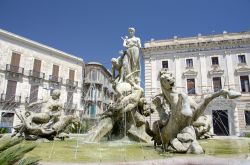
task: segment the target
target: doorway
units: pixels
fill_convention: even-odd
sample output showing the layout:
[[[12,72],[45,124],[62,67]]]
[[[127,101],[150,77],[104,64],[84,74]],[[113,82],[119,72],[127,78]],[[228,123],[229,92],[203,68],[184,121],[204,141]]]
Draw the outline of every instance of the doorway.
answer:
[[[215,134],[219,136],[229,136],[229,125],[228,114],[228,110],[213,110],[212,112],[213,124],[214,134]]]

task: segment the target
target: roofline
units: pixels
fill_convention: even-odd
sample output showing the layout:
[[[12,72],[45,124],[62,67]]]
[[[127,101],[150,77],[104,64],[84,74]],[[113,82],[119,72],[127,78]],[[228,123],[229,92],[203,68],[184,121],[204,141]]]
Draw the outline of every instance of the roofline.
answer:
[[[112,75],[110,71],[103,65],[100,63],[92,62],[88,62],[90,63],[85,64],[85,67],[92,65],[98,66],[102,68],[105,72],[107,72],[110,77],[112,77]]]
[[[172,38],[159,40],[147,41],[145,41],[145,44],[156,43],[172,42],[173,41],[182,41],[186,40],[189,41],[187,40],[197,39],[197,37],[205,39],[207,39],[215,37],[219,37],[227,35],[227,36],[229,35],[233,36],[234,35],[239,35],[250,34],[250,31],[242,31],[240,32],[231,32],[233,33],[224,32],[221,34],[204,35],[198,34],[197,36],[185,37],[179,38],[176,36],[175,36],[176,38]],[[174,43],[177,44],[179,43]],[[145,48],[147,48],[146,46]]]
[[[47,51],[58,54],[59,55],[61,55],[67,58],[73,59],[81,62],[84,63],[84,60],[82,58],[74,56],[74,55],[66,53],[62,51],[45,45],[27,38],[23,37],[13,33],[7,31],[2,29],[0,29],[0,35],[2,35],[11,39],[12,39],[25,43],[25,44],[29,44],[37,48],[42,49],[46,51]]]

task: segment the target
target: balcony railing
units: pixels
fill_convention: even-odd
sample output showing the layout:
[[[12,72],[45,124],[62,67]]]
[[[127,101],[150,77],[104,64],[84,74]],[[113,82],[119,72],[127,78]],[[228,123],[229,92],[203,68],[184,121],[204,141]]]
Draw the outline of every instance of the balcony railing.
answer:
[[[96,79],[97,80],[88,79],[90,78],[85,78],[85,83],[90,84],[92,84],[103,85],[103,81],[100,81]]]
[[[21,96],[11,95],[7,94],[3,94],[2,92],[0,99],[0,102],[5,103],[20,103],[21,101]]]
[[[74,81],[74,80],[67,79],[66,81],[66,85],[72,87],[77,87],[78,85],[78,81]]]
[[[71,103],[64,103],[64,109],[69,110],[76,110],[77,108],[77,104]]]
[[[62,83],[62,80],[64,80],[60,77],[55,76],[53,75],[49,75],[49,81],[57,83]]]
[[[29,76],[32,77],[34,77],[40,79],[44,79],[45,77],[45,73],[40,72],[32,70],[29,71]]]
[[[24,74],[24,68],[17,66],[12,65],[10,64],[6,64],[6,71],[9,72],[20,74]]]

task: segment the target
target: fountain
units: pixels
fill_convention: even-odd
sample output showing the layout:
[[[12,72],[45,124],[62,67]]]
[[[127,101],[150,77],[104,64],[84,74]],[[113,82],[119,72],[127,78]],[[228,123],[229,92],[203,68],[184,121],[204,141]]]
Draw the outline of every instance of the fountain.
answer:
[[[121,38],[124,40],[123,45],[127,50],[119,51],[121,55],[117,58],[112,58],[112,65],[113,87],[116,92],[116,99],[115,103],[109,106],[108,110],[101,115],[99,124],[87,133],[85,140],[89,142],[98,142],[103,137],[109,133],[116,133],[119,128],[119,123],[123,120],[125,124],[122,128],[125,136],[128,136],[130,139],[142,142],[149,142],[150,136],[154,142],[154,146],[161,145],[164,151],[168,151],[180,153],[190,153],[201,154],[205,152],[198,142],[197,139],[208,138],[212,136],[209,133],[211,127],[208,120],[203,114],[208,104],[214,99],[218,97],[223,97],[232,99],[241,96],[240,93],[223,89],[215,93],[206,95],[197,102],[184,93],[180,93],[174,90],[175,83],[175,79],[172,74],[166,71],[160,71],[159,76],[162,92],[161,94],[157,95],[152,99],[152,103],[148,104],[143,96],[143,90],[140,86],[140,70],[139,51],[141,46],[140,39],[135,36],[135,28],[129,28],[129,37]],[[154,122],[152,129],[150,127],[147,121],[145,121],[144,117],[157,110],[158,112],[160,120]],[[116,75],[116,70],[119,74]]]
[[[112,66],[113,88],[116,94],[116,98],[115,103],[109,105],[108,109],[99,115],[99,123],[83,136],[84,145],[79,145],[82,136],[78,134],[76,142],[71,139],[65,142],[57,141],[48,144],[44,143],[42,147],[47,155],[44,156],[45,160],[49,161],[53,159],[64,160],[66,153],[73,155],[68,161],[83,161],[92,162],[99,158],[99,162],[110,161],[133,161],[152,159],[173,156],[171,152],[176,153],[183,153],[204,154],[203,146],[208,147],[207,141],[203,142],[197,140],[212,137],[209,133],[211,127],[210,122],[203,113],[210,102],[217,97],[223,97],[231,99],[239,97],[240,93],[223,89],[217,92],[206,95],[198,101],[191,98],[186,94],[174,91],[175,79],[169,71],[159,71],[159,77],[162,93],[152,97],[152,103],[148,103],[144,97],[144,93],[143,89],[140,85],[140,75],[141,71],[139,57],[139,51],[141,46],[140,39],[135,36],[135,28],[129,28],[129,37],[123,37],[123,45],[126,49],[120,52],[119,58],[112,58]],[[62,109],[62,105],[59,100],[60,94],[59,90],[54,90],[51,97],[46,101],[31,103],[25,110],[17,111],[16,114],[21,120],[21,124],[15,127],[14,136],[25,136],[26,139],[32,139],[43,138],[52,139],[65,131],[68,125],[79,120],[73,115],[65,115],[61,113]],[[155,111],[159,113],[159,120],[154,122],[151,128],[145,118]],[[45,103],[44,109],[40,112],[35,112],[28,109],[39,103]],[[154,147],[161,146],[163,152],[168,151],[170,152],[158,154],[152,149],[151,139],[154,143]],[[105,135],[110,139],[115,139],[118,141],[105,142],[101,141]],[[244,153],[248,149],[244,148],[244,151],[238,151]],[[208,152],[213,153],[212,149]],[[141,143],[132,142],[137,141]],[[88,144],[93,142],[95,144]]]
[[[109,133],[112,135],[127,137],[134,140],[142,142],[149,142],[151,137],[145,132],[146,124],[144,117],[150,115],[150,108],[147,103],[143,95],[143,90],[140,84],[140,63],[139,52],[141,45],[140,39],[135,36],[135,28],[129,28],[129,37],[121,38],[124,40],[123,45],[127,50],[120,51],[120,56],[117,58],[112,58],[112,67],[113,87],[116,93],[116,98],[115,102],[109,106],[108,110],[100,115],[100,120],[97,126],[87,133],[86,141],[93,142],[97,142],[101,140],[101,138]],[[116,76],[116,71],[118,73]]]

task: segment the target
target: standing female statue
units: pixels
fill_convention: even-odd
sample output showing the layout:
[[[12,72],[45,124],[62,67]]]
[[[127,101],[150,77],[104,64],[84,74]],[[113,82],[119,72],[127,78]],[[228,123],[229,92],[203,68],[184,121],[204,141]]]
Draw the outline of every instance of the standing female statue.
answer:
[[[126,74],[133,74],[134,79],[135,83],[139,83],[140,81],[140,63],[139,52],[141,47],[141,43],[140,38],[136,37],[135,36],[135,30],[134,28],[130,28],[128,29],[129,35],[129,37],[126,37],[124,40],[123,45],[127,50],[127,55],[129,63],[128,69],[129,67],[129,73]]]

